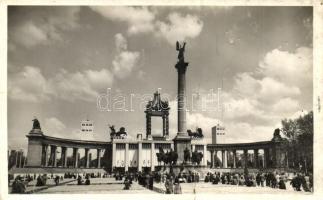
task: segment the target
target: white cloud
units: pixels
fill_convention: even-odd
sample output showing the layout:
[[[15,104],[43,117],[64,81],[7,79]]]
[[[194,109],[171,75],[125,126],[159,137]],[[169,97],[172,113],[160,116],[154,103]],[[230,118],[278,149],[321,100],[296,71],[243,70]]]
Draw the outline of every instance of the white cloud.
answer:
[[[293,53],[288,52],[275,49],[267,53],[263,60],[260,64],[260,69],[263,74],[277,79],[289,85],[304,85],[304,83],[309,83],[312,79],[312,62],[313,58],[312,53],[312,49],[307,47],[300,47]]]
[[[125,50],[127,50],[127,41],[125,37],[120,33],[117,33],[115,36],[115,42],[116,48],[118,52]]]
[[[42,126],[42,128],[46,135],[55,136],[59,137],[60,136],[65,136],[66,134],[66,128],[65,124],[58,119],[54,117],[49,117],[51,118],[46,118],[44,122],[44,126]]]
[[[41,73],[40,69],[30,66],[25,66],[22,71],[16,74],[11,77],[9,74],[8,83],[8,96],[13,99],[18,100],[22,100],[32,102],[36,102],[45,100],[49,100],[52,93],[52,92],[49,86],[48,86],[46,78]]]
[[[250,98],[243,98],[235,99],[231,97],[231,98],[226,101],[225,102],[225,114],[226,118],[231,119],[243,117],[252,116],[261,116],[263,115],[263,111],[259,110],[258,107],[258,101],[255,100]]]
[[[63,138],[69,139],[84,140],[96,140],[95,135],[97,134],[93,133],[89,134],[90,133],[83,133],[79,130],[81,129],[76,129],[70,130],[62,121],[55,117],[49,117],[44,120],[44,124],[42,127],[44,134],[49,136]]]
[[[58,8],[44,8],[40,11],[36,9],[35,13],[37,17],[35,17],[32,11],[26,14],[24,12],[24,18],[22,18],[20,22],[9,27],[9,42],[11,46],[17,45],[21,45],[27,47],[32,47],[41,44],[46,45],[55,42],[63,40],[61,36],[62,31],[72,30],[77,27],[79,27],[78,23],[80,7],[70,7],[62,8],[56,7]]]
[[[149,32],[153,31],[154,27],[154,26],[153,22],[155,18],[155,14],[146,7],[138,7],[118,6],[95,6],[90,8],[104,17],[111,20],[114,20],[122,22],[126,22],[128,25],[128,34],[135,34]]]
[[[197,16],[188,14],[184,16],[176,12],[170,13],[167,17],[167,21],[156,20],[156,11],[152,9],[145,7],[137,7],[117,6],[113,6],[107,7],[100,6],[96,7],[91,7],[93,11],[97,12],[102,16],[107,19],[116,21],[121,22],[126,22],[128,26],[127,31],[128,35],[132,35],[142,33],[152,33],[159,38],[162,38],[169,42],[169,44],[174,45],[177,40],[181,41],[190,38],[196,38],[201,32],[203,28],[203,21]]]
[[[295,112],[295,110],[299,109],[299,102],[296,100],[289,98],[284,98],[282,99],[281,99],[276,103],[273,106],[273,110],[274,112],[285,113]]]
[[[275,99],[287,96],[293,96],[298,95],[301,93],[299,88],[294,86],[289,86],[270,77],[266,77],[259,81],[261,85],[261,89],[259,94],[259,98],[264,99]]]
[[[167,18],[169,22],[165,22],[159,21],[156,23],[158,32],[156,34],[159,36],[163,37],[172,45],[174,45],[176,41],[180,41],[185,40],[189,38],[194,38],[198,36],[201,32],[203,27],[203,21],[202,21],[196,16],[187,14],[186,16],[183,16],[177,13],[170,13]]]
[[[113,83],[113,74],[105,68],[98,71],[92,70],[85,70],[72,73],[65,70],[61,70],[52,77],[44,77],[39,68],[30,66],[26,66],[19,72],[9,77],[8,95],[10,99],[21,100],[31,102],[39,102],[49,100],[53,97],[70,101],[77,99],[88,101],[96,101],[99,91],[109,86]]]
[[[119,33],[115,35],[115,39],[117,51],[117,54],[112,62],[113,68],[113,72],[116,76],[117,77],[121,79],[128,77],[130,75],[134,68],[138,66],[139,61],[140,57],[140,53],[136,51],[128,51],[127,48],[127,43],[126,39],[122,36],[123,35]]]
[[[266,126],[256,125],[244,122],[239,122],[241,123],[226,123],[226,137],[225,142],[227,143],[248,142],[263,141],[267,141],[272,139],[274,130],[277,127],[273,126]]]

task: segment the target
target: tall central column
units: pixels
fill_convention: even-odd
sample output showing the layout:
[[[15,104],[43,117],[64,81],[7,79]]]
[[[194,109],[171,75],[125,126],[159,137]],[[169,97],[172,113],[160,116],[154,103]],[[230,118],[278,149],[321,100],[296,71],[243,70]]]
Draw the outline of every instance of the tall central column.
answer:
[[[185,75],[188,64],[189,63],[182,62],[178,62],[175,66],[178,72],[178,131],[177,135],[180,136],[185,136],[187,135],[186,130],[186,107],[185,103],[186,97],[186,79]]]
[[[178,99],[177,97],[178,105],[178,130],[177,135],[174,139],[174,144],[175,150],[178,155],[178,163],[184,163],[184,150],[187,149],[191,149],[191,138],[188,136],[186,126],[186,107],[185,103],[186,99],[186,79],[185,75],[188,64],[188,62],[185,62],[184,55],[185,48],[185,44],[184,42],[181,46],[177,41],[176,46],[176,50],[179,51],[178,57],[178,61],[175,67],[177,69],[178,75]]]

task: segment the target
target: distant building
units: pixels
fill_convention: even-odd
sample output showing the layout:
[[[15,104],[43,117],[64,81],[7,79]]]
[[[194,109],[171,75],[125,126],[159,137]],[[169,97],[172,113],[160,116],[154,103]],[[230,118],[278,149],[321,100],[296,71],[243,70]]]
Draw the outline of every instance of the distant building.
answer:
[[[89,119],[85,120],[82,120],[81,123],[81,133],[89,134],[93,134],[94,128],[94,122],[92,120],[88,120]]]
[[[221,144],[225,143],[225,127],[220,125],[220,124],[215,125],[217,126],[212,127],[212,144]]]

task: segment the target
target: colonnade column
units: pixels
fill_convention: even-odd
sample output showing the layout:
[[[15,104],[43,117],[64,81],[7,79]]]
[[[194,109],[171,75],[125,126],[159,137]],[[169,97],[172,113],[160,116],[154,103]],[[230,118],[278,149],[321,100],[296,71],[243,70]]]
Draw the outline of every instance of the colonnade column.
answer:
[[[73,148],[73,162],[74,168],[77,168],[78,166],[78,148]]]
[[[211,166],[209,167],[214,168],[214,150],[212,150],[210,151],[211,155]]]
[[[248,164],[248,150],[246,149],[243,150],[244,154],[244,167],[247,168]]]
[[[56,149],[57,151],[57,146],[53,145],[51,145],[51,149],[52,153],[51,151],[52,155],[52,166],[55,167],[57,166],[57,153]]]
[[[206,166],[207,166],[207,145],[203,145],[203,165]]]
[[[140,141],[138,144],[138,171],[140,171],[141,173],[142,169],[142,154],[141,156],[142,150],[142,144]]]
[[[151,171],[154,171],[155,169],[155,144],[153,143],[151,143]]]
[[[233,168],[236,168],[236,150],[233,150]]]
[[[48,145],[46,144],[44,144],[42,148],[42,162],[41,162],[43,166],[48,166]]]
[[[48,160],[49,162],[48,157],[49,149],[48,151],[49,147],[50,146],[46,145],[45,158],[45,165],[47,168],[48,164]]]
[[[62,167],[67,167],[67,147],[61,147],[62,151],[61,156]]]
[[[112,156],[113,154],[112,161],[112,167],[113,169],[116,165],[116,143],[113,142],[112,145]]]
[[[85,148],[85,168],[89,168],[89,148]]]
[[[97,168],[101,168],[101,149],[97,149]]]
[[[222,166],[223,168],[227,168],[227,159],[226,152],[227,154],[226,150],[222,150]]]
[[[216,163],[218,159],[217,154],[218,151],[216,149],[214,152],[214,158],[213,156],[214,160],[214,167],[218,167],[216,166],[215,165],[215,161]]]
[[[257,168],[259,167],[259,163],[258,156],[259,153],[258,149],[254,149],[254,167]]]
[[[129,163],[129,143],[125,143],[125,171],[128,171]]]

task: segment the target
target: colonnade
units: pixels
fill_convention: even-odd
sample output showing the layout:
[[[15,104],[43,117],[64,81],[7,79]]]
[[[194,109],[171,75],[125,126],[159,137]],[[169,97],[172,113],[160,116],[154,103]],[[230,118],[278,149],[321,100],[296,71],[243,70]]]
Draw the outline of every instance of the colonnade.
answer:
[[[78,168],[79,166],[79,148],[75,147],[70,147],[53,145],[43,144],[42,149],[42,160],[41,162],[43,167],[71,167]],[[85,156],[84,155],[85,161],[85,165],[82,167],[87,168],[93,167],[97,168],[101,168],[101,153],[102,149],[96,149],[97,151],[97,162],[96,166],[92,166],[90,165],[91,161],[91,154],[89,153],[91,149],[89,148],[84,148]],[[68,158],[67,154],[68,148],[72,148],[73,149],[72,158],[73,162],[72,166],[68,166],[67,159]],[[57,153],[58,148],[60,148],[61,149],[60,166],[58,166],[58,162]]]
[[[238,160],[237,155],[237,151],[241,150],[239,149],[222,149],[216,150],[218,149],[212,149],[211,151],[210,149],[211,157],[211,168],[217,167],[215,165],[215,164],[218,152],[220,151],[221,153],[221,158],[222,156],[221,162],[222,162],[220,167],[224,168],[228,168],[228,155],[231,151],[232,153],[232,166],[229,167],[232,168],[237,168],[237,162]],[[257,149],[251,149],[253,152],[254,158],[252,164],[253,164],[252,168],[258,168],[262,167],[265,168],[270,167],[268,164],[270,159],[269,156],[269,149],[267,148],[260,149],[256,148]],[[242,167],[248,167],[248,162],[249,160],[248,155],[248,151],[249,149],[241,149],[243,150],[243,154],[242,159],[243,157],[243,163]],[[260,164],[259,155],[259,150],[263,150],[264,152],[262,160],[262,166],[258,165]],[[275,161],[276,156],[272,156],[273,160],[273,163],[277,163]]]

